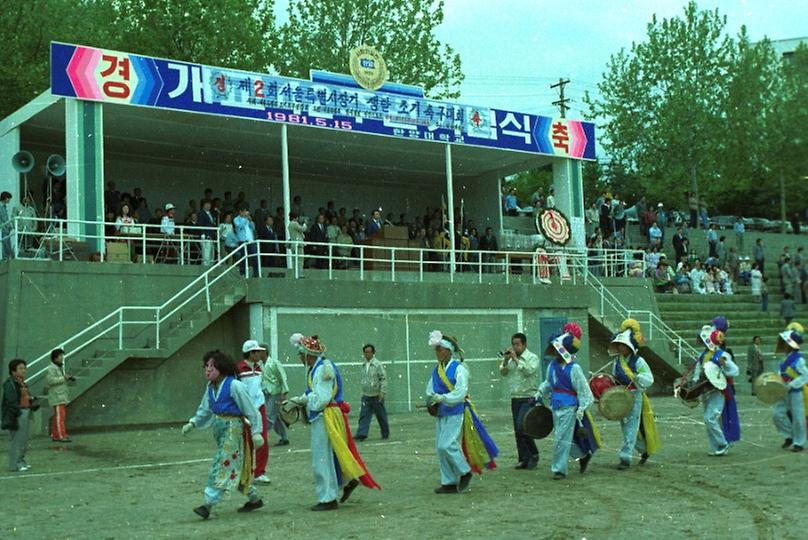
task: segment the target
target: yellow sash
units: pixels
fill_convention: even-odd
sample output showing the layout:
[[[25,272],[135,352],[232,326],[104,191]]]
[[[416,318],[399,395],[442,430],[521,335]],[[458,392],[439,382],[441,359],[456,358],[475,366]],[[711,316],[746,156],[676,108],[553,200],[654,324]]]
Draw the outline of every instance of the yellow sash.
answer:
[[[649,399],[645,392],[642,392],[642,405],[641,416],[643,429],[640,432],[640,436],[643,436],[643,430],[646,445],[646,452],[650,455],[656,453],[659,449],[661,445],[653,413]],[[624,358],[620,357],[621,367],[632,382],[635,382],[636,376]]]
[[[588,419],[591,426],[592,432],[593,437],[599,449],[603,446],[599,431],[594,421],[593,416],[588,410],[584,412]]]
[[[469,465],[475,470],[483,470],[491,458],[490,457],[481,438],[475,429],[471,411],[472,409],[479,419],[479,415],[473,402],[466,396],[465,401],[469,406],[464,408],[464,413],[462,435],[462,443],[465,448]],[[455,388],[449,379],[442,364],[438,363],[437,371],[439,376],[451,393]]]

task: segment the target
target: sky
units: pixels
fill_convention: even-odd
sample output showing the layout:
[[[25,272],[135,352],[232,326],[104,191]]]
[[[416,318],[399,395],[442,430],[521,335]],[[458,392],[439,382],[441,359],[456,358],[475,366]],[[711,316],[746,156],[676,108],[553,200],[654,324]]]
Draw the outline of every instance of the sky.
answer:
[[[437,38],[453,47],[460,54],[466,79],[462,86],[460,102],[548,115],[558,111],[551,104],[557,97],[557,92],[548,87],[562,77],[572,80],[566,88],[567,95],[574,99],[568,117],[582,117],[584,91],[595,90],[611,54],[644,39],[647,25],[654,13],[661,19],[681,15],[687,2],[683,0],[610,0],[566,0],[553,2],[545,0],[445,0],[445,21],[437,30]],[[727,31],[735,35],[744,24],[753,42],[767,36],[771,40],[808,37],[808,0],[715,0],[699,2],[699,9],[716,9],[727,17]]]

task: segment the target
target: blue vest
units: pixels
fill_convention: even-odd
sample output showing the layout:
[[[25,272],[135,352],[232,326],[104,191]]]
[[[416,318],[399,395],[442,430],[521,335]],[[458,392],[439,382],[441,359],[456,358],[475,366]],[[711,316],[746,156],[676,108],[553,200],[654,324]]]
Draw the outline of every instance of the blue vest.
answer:
[[[620,358],[615,360],[615,367],[614,374],[616,379],[619,384],[629,386],[627,385],[633,384],[627,373],[623,370]],[[637,355],[633,355],[627,359],[628,366],[635,376],[636,378],[637,371],[636,366],[639,356]]]
[[[454,405],[446,405],[444,402],[439,404],[438,416],[446,416],[463,414],[465,405],[465,401]],[[436,394],[444,394],[450,392],[450,389],[446,386],[441,378],[438,374],[438,368],[433,369],[432,382],[433,389]],[[460,362],[455,360],[451,360],[445,369],[446,377],[454,387],[456,384],[456,372]]]
[[[331,361],[335,373],[336,385],[336,392],[331,400],[338,404],[343,402],[342,392],[343,390],[343,385],[341,375],[336,365]],[[318,360],[310,370],[307,380],[306,396],[312,392],[312,385],[316,371],[322,366],[325,359],[321,357]],[[309,420],[312,420],[322,412],[320,410],[315,412],[309,412]]]
[[[562,367],[557,361],[553,361],[550,371],[549,380],[552,390],[551,405],[552,409],[558,409],[564,407],[574,407],[578,405],[577,393],[574,389],[571,379],[571,373],[574,365],[576,365],[574,361]]]
[[[208,386],[208,396],[210,409],[214,414],[222,416],[243,416],[243,413],[231,395],[231,384],[235,379],[231,376],[227,376],[222,382],[218,397],[219,398],[215,398],[215,394],[212,386]]]
[[[784,382],[789,383],[800,375],[796,370],[796,366],[801,357],[800,351],[792,351],[780,365],[779,370]],[[789,388],[789,392],[798,392],[802,391],[802,388],[793,389]]]

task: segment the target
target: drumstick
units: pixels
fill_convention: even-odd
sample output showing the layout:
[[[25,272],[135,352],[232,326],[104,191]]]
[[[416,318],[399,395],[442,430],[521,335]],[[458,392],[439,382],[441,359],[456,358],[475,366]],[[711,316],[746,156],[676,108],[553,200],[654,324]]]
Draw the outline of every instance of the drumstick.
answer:
[[[607,368],[611,366],[611,362],[608,362],[601,367],[601,368],[594,372],[591,372],[590,370],[590,378],[596,375]]]

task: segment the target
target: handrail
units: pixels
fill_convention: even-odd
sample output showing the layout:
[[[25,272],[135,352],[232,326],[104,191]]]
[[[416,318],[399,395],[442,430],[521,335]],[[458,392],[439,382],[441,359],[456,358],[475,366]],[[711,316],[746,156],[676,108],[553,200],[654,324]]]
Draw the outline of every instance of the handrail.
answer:
[[[211,308],[209,299],[210,287],[225,275],[238,269],[247,261],[249,254],[247,245],[243,244],[193,280],[161,305],[153,306],[122,306],[60,343],[58,348],[65,349],[65,360],[81,351],[94,342],[102,338],[117,329],[118,333],[118,345],[117,350],[123,350],[123,327],[127,325],[154,325],[156,338],[155,348],[160,348],[160,326],[180,309],[199,296],[205,294],[208,299],[205,306],[209,312]],[[203,282],[203,286],[170,312],[161,314],[170,304],[200,282]],[[125,311],[145,311],[154,313],[154,320],[138,320],[134,321],[124,320]],[[67,346],[112,319],[117,319],[116,321],[80,344],[67,350]],[[50,350],[28,364],[30,368],[50,357]],[[47,370],[47,366],[27,377],[26,381],[31,382],[37,379]],[[211,280],[209,275],[219,271],[221,267],[231,262],[231,266]]]

